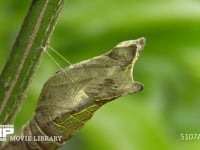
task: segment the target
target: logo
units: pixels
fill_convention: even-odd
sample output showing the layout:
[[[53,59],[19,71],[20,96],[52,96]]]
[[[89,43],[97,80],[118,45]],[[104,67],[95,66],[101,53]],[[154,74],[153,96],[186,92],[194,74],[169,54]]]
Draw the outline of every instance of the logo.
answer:
[[[49,142],[53,142],[62,141],[62,136],[54,136],[40,135],[42,136],[38,135],[25,135],[17,136],[13,135],[15,136],[11,135],[14,134],[14,125],[0,125],[0,142],[3,141],[18,141],[16,142],[25,141],[34,141]]]
[[[7,135],[13,134],[14,132],[14,125],[0,125],[0,141],[6,141],[7,137]]]

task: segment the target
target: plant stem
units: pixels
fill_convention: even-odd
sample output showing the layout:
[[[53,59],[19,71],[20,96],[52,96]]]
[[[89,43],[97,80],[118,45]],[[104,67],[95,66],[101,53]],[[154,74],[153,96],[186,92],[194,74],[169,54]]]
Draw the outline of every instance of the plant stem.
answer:
[[[56,23],[59,14],[63,5],[64,0],[33,0],[31,6],[22,26],[17,38],[14,44],[6,64],[0,76],[0,124],[11,124],[13,123],[20,108],[24,99],[28,87],[38,66],[39,61],[45,49],[48,45],[50,37]]]

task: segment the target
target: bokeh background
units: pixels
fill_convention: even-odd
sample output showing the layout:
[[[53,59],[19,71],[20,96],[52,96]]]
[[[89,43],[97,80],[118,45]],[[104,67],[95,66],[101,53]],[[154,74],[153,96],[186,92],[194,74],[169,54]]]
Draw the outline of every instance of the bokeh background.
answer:
[[[50,46],[54,48],[65,57],[73,63],[104,53],[120,41],[135,39],[142,36],[146,37],[147,41],[145,48],[136,64],[134,71],[134,79],[144,83],[145,89],[137,94],[125,96],[114,101],[102,107],[88,123],[71,139],[67,143],[62,149],[79,150],[200,150],[200,138],[195,140],[181,140],[181,134],[200,134],[200,1],[196,0],[91,0],[66,0],[65,4],[50,42]],[[18,1],[8,0],[0,0],[0,69],[2,69],[17,34],[30,4],[32,0],[22,0]],[[43,83],[59,69],[46,54],[44,54],[37,72],[27,94],[27,99],[22,108],[15,123],[16,132],[31,117]],[[67,65],[63,60],[55,55],[52,55],[63,67]]]

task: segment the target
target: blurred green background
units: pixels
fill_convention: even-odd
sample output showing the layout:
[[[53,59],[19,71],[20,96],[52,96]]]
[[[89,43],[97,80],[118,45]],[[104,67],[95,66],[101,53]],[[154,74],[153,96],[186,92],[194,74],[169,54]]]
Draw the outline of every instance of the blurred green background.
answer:
[[[104,53],[120,41],[135,39],[142,36],[146,37],[147,41],[145,48],[136,64],[134,71],[134,79],[144,83],[145,89],[137,94],[125,96],[102,107],[86,125],[71,139],[67,143],[62,149],[79,150],[200,150],[200,140],[181,140],[180,133],[196,133],[200,134],[200,1],[195,0],[114,0],[66,0],[65,4],[50,42],[50,46],[54,48],[73,63]],[[7,0],[0,0],[0,69],[2,69],[19,29],[25,15],[32,0],[23,0],[19,1]],[[16,130],[18,130],[25,122],[31,118],[38,97],[43,84],[51,76],[59,69],[45,53],[27,95],[27,99],[15,123]],[[53,56],[63,67],[67,65],[59,58],[53,55]]]

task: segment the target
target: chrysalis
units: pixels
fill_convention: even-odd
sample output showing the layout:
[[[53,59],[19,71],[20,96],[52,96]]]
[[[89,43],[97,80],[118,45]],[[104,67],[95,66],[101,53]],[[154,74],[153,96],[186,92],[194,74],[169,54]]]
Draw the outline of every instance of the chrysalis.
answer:
[[[143,84],[140,83],[133,80],[133,70],[134,64],[142,50],[146,41],[143,37],[136,40],[125,41],[118,44],[107,53],[67,67],[58,72],[48,80],[44,85],[37,104],[33,118],[29,122],[23,129],[20,134],[26,136],[62,136],[62,140],[58,142],[48,142],[34,141],[24,142],[26,141],[18,142],[10,142],[3,148],[7,150],[14,148],[17,150],[31,150],[35,149],[48,150],[53,150],[60,146],[73,135],[79,128],[83,126],[86,121],[91,118],[95,111],[104,104],[121,96],[137,92],[143,89]]]

